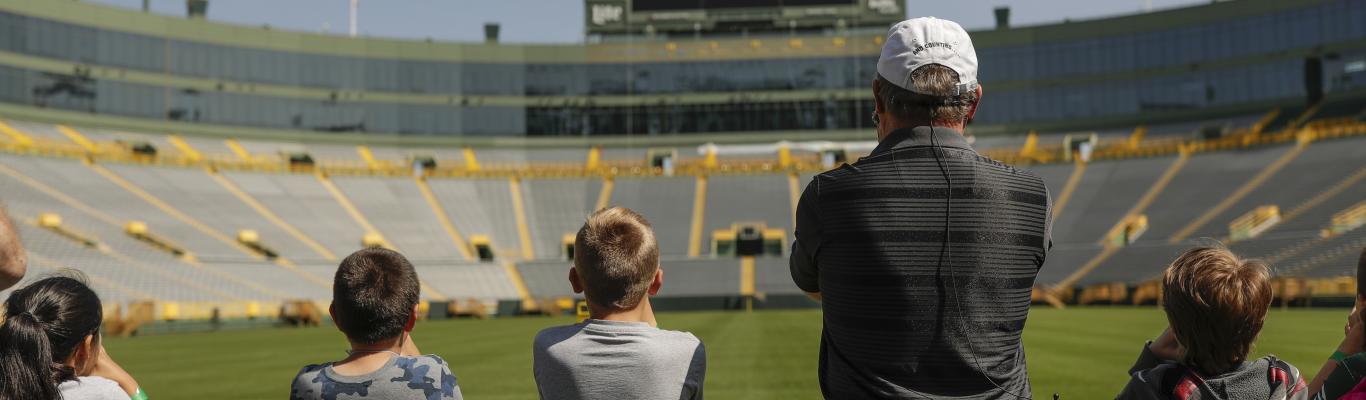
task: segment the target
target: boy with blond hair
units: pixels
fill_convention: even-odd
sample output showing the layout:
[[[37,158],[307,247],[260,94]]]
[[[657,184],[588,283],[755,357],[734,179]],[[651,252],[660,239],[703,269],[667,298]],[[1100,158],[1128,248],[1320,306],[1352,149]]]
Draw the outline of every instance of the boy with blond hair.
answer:
[[[1271,355],[1253,360],[1247,358],[1262,327],[1273,296],[1269,268],[1259,260],[1243,260],[1224,247],[1210,246],[1192,249],[1183,254],[1166,269],[1162,278],[1163,306],[1169,325],[1160,337],[1145,345],[1138,360],[1130,370],[1131,379],[1117,399],[1165,399],[1188,400],[1233,399],[1289,399],[1302,400],[1307,398],[1306,385],[1297,368]]]
[[[644,217],[629,209],[617,207],[598,211],[591,215],[577,234],[574,245],[574,262],[569,274],[569,281],[575,293],[583,293],[587,300],[590,318],[579,324],[548,328],[538,334],[534,342],[534,375],[541,399],[701,399],[705,368],[705,351],[701,341],[690,333],[658,329],[648,296],[656,295],[663,283],[663,273],[659,266],[658,246],[651,227]]]

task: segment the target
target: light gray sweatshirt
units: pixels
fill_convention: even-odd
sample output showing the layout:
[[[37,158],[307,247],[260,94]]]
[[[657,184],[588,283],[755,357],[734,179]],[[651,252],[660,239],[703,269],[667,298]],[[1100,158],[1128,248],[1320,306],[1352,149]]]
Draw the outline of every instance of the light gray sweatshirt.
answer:
[[[658,329],[645,323],[597,320],[590,319],[579,324],[547,328],[539,333],[534,342],[534,373],[541,399],[554,400],[632,399],[685,400],[702,399],[706,362],[705,350],[701,341],[690,333]]]

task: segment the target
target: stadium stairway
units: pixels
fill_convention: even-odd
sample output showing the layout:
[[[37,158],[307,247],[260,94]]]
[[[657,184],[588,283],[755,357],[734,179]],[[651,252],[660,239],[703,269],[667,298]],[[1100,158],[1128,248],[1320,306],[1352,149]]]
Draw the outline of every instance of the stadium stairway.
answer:
[[[401,248],[407,257],[415,262],[421,260],[447,261],[465,258],[458,249],[453,246],[438,217],[428,205],[414,180],[372,177],[336,177],[331,180],[362,215],[397,248]]]
[[[1143,215],[1154,200],[1163,192],[1189,161],[1188,156],[1183,155],[1178,157],[1142,160],[1141,168],[1130,169],[1113,165],[1128,163],[1096,163],[1095,169],[1101,172],[1074,207],[1081,210],[1055,217],[1052,233],[1054,242],[1044,268],[1038,278],[1038,282],[1045,285],[1070,286],[1077,283],[1120,250],[1109,246],[1105,237],[1130,216]],[[1105,197],[1091,194],[1093,189],[1095,194],[1106,193]],[[1112,192],[1125,195],[1109,196]]]
[[[305,245],[267,221],[243,203],[233,200],[233,195],[203,171],[178,168],[162,168],[132,165],[112,164],[105,167],[127,181],[136,185],[143,191],[193,220],[203,224],[221,236],[236,238],[242,230],[256,231],[261,244],[275,251],[285,258],[308,257],[312,255]]]
[[[542,259],[564,259],[566,255],[564,249],[564,239],[566,235],[574,235],[583,224],[587,216],[594,211],[597,199],[602,190],[603,181],[565,178],[567,179],[527,179],[520,182],[525,200],[529,227],[537,258]]]
[[[122,231],[122,226],[111,217],[78,200],[54,191],[49,192],[16,190],[7,192],[7,204],[13,217],[20,223],[21,234],[25,239],[25,245],[31,252],[51,261],[48,265],[78,267],[87,273],[149,295],[153,298],[186,301],[237,300],[259,298],[279,298],[279,292],[234,275],[230,272],[191,260],[179,259],[127,237]],[[54,213],[62,218],[61,226],[95,241],[95,247],[88,247],[39,226],[38,217],[44,213]],[[0,180],[7,187],[17,187],[12,175],[5,174]],[[36,181],[16,184],[41,184]]]
[[[1271,205],[1282,207],[1288,211],[1290,206],[1307,200],[1321,188],[1331,186],[1343,177],[1351,175],[1366,163],[1342,162],[1352,158],[1353,148],[1337,141],[1316,142],[1303,147],[1301,154],[1287,153],[1286,157],[1291,157],[1281,168],[1275,168],[1277,164],[1271,166],[1257,177],[1265,179],[1249,181],[1238,193],[1247,193],[1242,197],[1236,197],[1236,192],[1215,208],[1211,209],[1204,224],[1193,228],[1187,236],[1202,237],[1227,237],[1229,233],[1229,224],[1235,219],[1260,206]],[[1172,239],[1180,239],[1179,234]]]
[[[215,171],[207,171],[209,177],[224,190],[254,212],[261,219],[259,220],[239,211],[231,213],[237,222],[251,221],[250,226],[258,227],[258,233],[267,233],[269,238],[278,238],[283,234],[293,238],[296,242],[271,240],[263,244],[286,254],[296,260],[307,262],[318,262],[313,260],[328,262],[336,261],[338,257],[324,246],[286,221],[250,194],[243,190],[239,186]],[[302,248],[293,246],[293,243],[302,244]],[[230,209],[235,206],[228,205]],[[261,220],[268,222],[263,224]]]
[[[1172,180],[1165,191],[1154,199],[1146,212],[1149,221],[1147,232],[1134,243],[1113,251],[1089,274],[1071,283],[1082,286],[1105,282],[1117,282],[1134,283],[1146,281],[1158,275],[1174,258],[1192,244],[1184,240],[1193,230],[1192,226],[1201,226],[1200,221],[1213,218],[1206,216],[1227,207],[1236,192],[1254,187],[1278,166],[1276,160],[1285,160],[1296,155],[1294,148],[1274,147],[1239,152],[1203,154],[1192,156],[1184,167]]]
[[[29,177],[73,198],[84,199],[111,215],[116,215],[119,226],[133,220],[145,222],[152,232],[174,240],[201,259],[237,260],[252,257],[233,246],[206,234],[204,230],[187,222],[194,220],[170,212],[144,197],[139,197],[140,191],[101,166],[89,166],[67,160],[19,157],[4,157],[0,162],[19,174]]]
[[[648,179],[632,178],[616,178],[610,206],[621,206],[630,208],[642,214],[653,225],[662,256],[687,256],[691,233],[693,201],[696,187],[693,179],[685,177],[665,177]]]
[[[334,262],[344,256],[362,248],[361,239],[366,231],[357,224],[315,177],[308,175],[284,174],[265,174],[230,171],[224,171],[220,174],[246,195],[258,202],[287,225],[292,227],[306,237],[325,247],[327,254],[320,254],[321,260],[310,258],[299,263],[304,264],[320,261]]]
[[[428,207],[448,237],[452,244],[463,260],[473,260],[472,250],[466,241],[464,234],[457,229],[442,205],[435,195],[424,177],[415,177],[414,184],[418,189]]]
[[[460,233],[468,235],[487,235],[491,240],[493,249],[499,259],[516,260],[522,257],[521,240],[519,235],[509,182],[505,179],[472,179],[464,180],[442,179],[430,179],[426,182]]]
[[[512,201],[511,205],[513,210],[516,225],[521,258],[523,260],[537,259],[530,231],[530,225],[527,218],[526,205],[521,184],[519,178],[514,177],[509,180],[509,191]]]
[[[701,243],[703,256],[711,253],[712,233],[717,230],[730,229],[734,223],[760,223],[769,228],[779,228],[790,235],[794,228],[793,223],[795,209],[792,205],[788,176],[781,175],[729,176],[717,176],[709,177]]]

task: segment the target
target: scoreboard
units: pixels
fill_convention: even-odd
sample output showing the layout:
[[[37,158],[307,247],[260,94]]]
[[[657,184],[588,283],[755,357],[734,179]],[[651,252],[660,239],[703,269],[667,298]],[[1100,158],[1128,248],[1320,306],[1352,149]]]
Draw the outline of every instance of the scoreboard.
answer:
[[[771,32],[869,26],[887,26],[905,18],[905,0],[586,0],[586,32],[591,35],[631,35],[655,33],[668,35],[755,32]]]
[[[846,6],[858,3],[853,0],[731,0],[727,1],[679,0],[636,0],[631,5],[632,11],[638,12],[645,11],[704,9],[747,8],[778,8],[786,6]]]

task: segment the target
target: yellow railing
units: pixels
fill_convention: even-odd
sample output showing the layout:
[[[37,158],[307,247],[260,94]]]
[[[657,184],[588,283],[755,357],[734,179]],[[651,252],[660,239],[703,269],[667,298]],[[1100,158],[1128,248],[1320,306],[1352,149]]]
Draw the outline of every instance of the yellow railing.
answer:
[[[828,169],[817,154],[799,154],[776,152],[771,157],[749,158],[695,158],[676,160],[671,171],[651,166],[648,160],[599,160],[591,166],[587,160],[579,162],[508,162],[450,163],[422,170],[423,176],[443,178],[568,178],[624,176],[643,177],[671,174],[685,176],[814,173]],[[310,165],[293,165],[284,157],[251,157],[246,159],[230,154],[206,154],[188,155],[177,152],[151,155],[135,153],[126,145],[101,142],[92,147],[46,138],[35,138],[30,141],[0,141],[0,151],[14,154],[79,159],[95,162],[127,163],[160,166],[273,173],[321,173],[331,176],[415,176],[414,169],[408,163],[389,160],[373,163],[361,160],[321,159]],[[1183,137],[1143,138],[1137,141],[1128,138],[1106,139],[1097,144],[1091,155],[1092,161],[1167,156],[1183,152],[1194,153],[1229,150],[1280,143],[1366,135],[1366,123],[1348,119],[1331,119],[1311,122],[1302,127],[1266,134],[1250,128],[1238,129],[1218,139],[1200,140]],[[1068,158],[1063,143],[1042,144],[1030,143],[1027,153],[1020,147],[986,149],[981,154],[1008,164],[1045,164],[1063,162]]]

